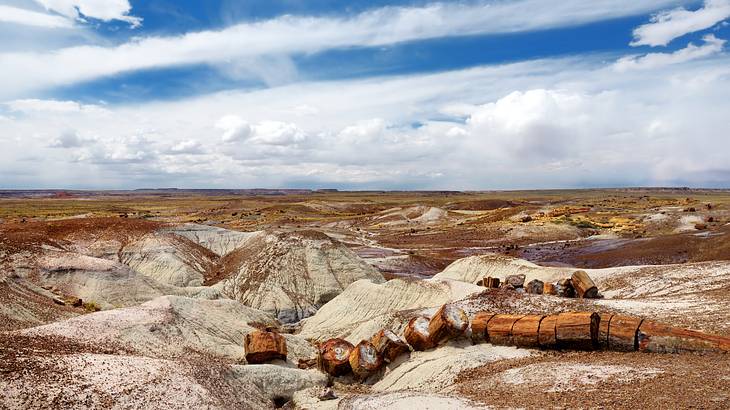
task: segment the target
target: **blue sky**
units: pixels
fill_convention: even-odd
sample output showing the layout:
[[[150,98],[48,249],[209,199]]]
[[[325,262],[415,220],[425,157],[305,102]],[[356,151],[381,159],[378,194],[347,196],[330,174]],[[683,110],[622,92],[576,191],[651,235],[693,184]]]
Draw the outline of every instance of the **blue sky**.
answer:
[[[366,189],[491,189],[653,185],[730,186],[730,145],[721,131],[728,126],[730,74],[725,40],[730,37],[730,0],[683,1],[567,0],[557,3],[545,0],[399,1],[342,1],[5,0],[0,0],[0,140],[6,148],[0,155],[0,188],[65,187],[74,188],[203,187],[328,187]]]

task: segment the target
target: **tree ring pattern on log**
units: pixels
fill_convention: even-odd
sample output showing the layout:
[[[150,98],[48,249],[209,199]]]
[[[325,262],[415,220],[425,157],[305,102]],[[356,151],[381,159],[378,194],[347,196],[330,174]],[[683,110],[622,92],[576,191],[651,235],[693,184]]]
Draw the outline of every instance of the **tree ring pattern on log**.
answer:
[[[422,316],[418,316],[411,319],[408,323],[405,330],[404,335],[407,342],[414,350],[421,351],[426,350],[433,347],[429,333],[429,318]]]
[[[354,347],[351,343],[343,339],[335,338],[327,341],[320,346],[318,357],[318,367],[325,372],[333,376],[338,376],[346,374],[351,371],[349,360],[350,353]]]
[[[455,306],[445,304],[439,309],[429,322],[428,329],[429,337],[433,345],[436,345],[461,335],[465,332],[468,327],[469,323],[468,317],[463,310]]]

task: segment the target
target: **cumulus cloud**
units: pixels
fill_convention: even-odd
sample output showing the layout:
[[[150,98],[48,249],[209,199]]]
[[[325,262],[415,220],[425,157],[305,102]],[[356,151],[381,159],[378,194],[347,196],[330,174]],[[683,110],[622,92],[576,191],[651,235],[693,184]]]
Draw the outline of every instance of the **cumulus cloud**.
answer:
[[[73,27],[73,23],[67,19],[56,15],[52,15],[21,8],[4,5],[0,5],[0,23],[11,23],[44,28],[69,28]]]
[[[593,0],[588,8],[583,0],[564,0],[557,3],[540,0],[521,0],[509,2],[482,1],[472,2],[436,3],[418,7],[388,7],[367,11],[352,17],[310,17],[284,16],[258,22],[237,24],[221,30],[190,33],[178,36],[141,38],[116,46],[89,46],[69,47],[48,52],[0,53],[0,91],[7,96],[46,87],[73,83],[130,71],[193,64],[208,64],[222,67],[235,75],[243,66],[238,62],[275,61],[280,68],[275,75],[268,73],[265,64],[252,72],[273,83],[287,79],[296,74],[285,56],[355,46],[374,47],[402,42],[452,36],[518,32],[574,25],[648,12],[677,3],[675,0],[648,0],[639,2],[627,0]],[[77,8],[82,14],[101,19],[134,19],[125,14],[128,10],[128,1],[122,0],[37,0],[64,15],[75,15]]]
[[[238,141],[243,141],[247,139],[251,136],[252,129],[248,122],[247,122],[240,117],[235,115],[227,115],[222,117],[216,122],[215,127],[224,131],[221,140],[227,143]]]
[[[132,28],[140,27],[142,20],[141,18],[129,15],[131,10],[131,6],[128,0],[34,0],[48,10],[55,12],[70,19],[84,22],[86,17],[92,18],[106,22],[116,20],[129,23]]]
[[[86,146],[95,142],[93,139],[89,139],[80,137],[76,131],[68,131],[64,132],[50,142],[49,147],[54,148],[77,148]]]
[[[621,185],[726,185],[730,142],[724,136],[730,89],[730,58],[721,53],[713,58],[620,73],[604,63],[605,56],[534,61],[448,72],[383,78],[297,84],[252,91],[227,92],[180,101],[105,108],[112,114],[76,109],[56,116],[52,111],[29,110],[0,123],[0,171],[23,170],[27,176],[7,177],[6,185],[36,180],[65,184],[88,173],[110,187],[136,187],[148,184],[203,187],[336,185],[341,187],[462,189],[563,187]],[[81,135],[94,135],[96,143],[66,151],[47,148],[61,129],[74,129]],[[25,151],[44,156],[43,164],[18,164]],[[292,107],[311,106],[317,116],[301,116]],[[222,134],[229,142],[221,145]]]
[[[656,68],[672,64],[681,63],[714,55],[722,52],[726,40],[716,38],[713,34],[709,34],[703,37],[704,44],[700,46],[689,43],[687,47],[671,53],[650,53],[639,56],[627,56],[620,59],[614,64],[614,68],[620,72],[639,69],[643,70]]]
[[[169,154],[185,154],[198,155],[204,153],[204,146],[198,141],[189,139],[187,140],[181,141],[173,145],[168,151]]]
[[[704,6],[698,10],[692,11],[683,8],[679,8],[659,13],[653,16],[650,23],[638,27],[633,31],[634,39],[630,45],[635,46],[647,45],[652,46],[665,46],[673,40],[686,34],[707,29],[730,17],[730,0],[706,0]]]

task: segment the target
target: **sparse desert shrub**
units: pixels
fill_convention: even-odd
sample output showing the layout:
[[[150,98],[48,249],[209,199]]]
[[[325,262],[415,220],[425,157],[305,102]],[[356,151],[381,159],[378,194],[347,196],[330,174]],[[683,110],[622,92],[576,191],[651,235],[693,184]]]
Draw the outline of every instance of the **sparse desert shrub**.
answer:
[[[83,302],[83,307],[86,311],[90,313],[99,311],[102,309],[99,305],[92,301],[88,302]]]

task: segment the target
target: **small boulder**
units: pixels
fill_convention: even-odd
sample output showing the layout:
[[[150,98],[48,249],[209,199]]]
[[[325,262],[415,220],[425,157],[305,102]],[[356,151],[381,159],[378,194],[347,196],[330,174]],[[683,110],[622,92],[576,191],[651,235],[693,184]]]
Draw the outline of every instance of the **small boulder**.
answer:
[[[524,286],[525,278],[526,280],[526,275],[522,274],[518,274],[516,275],[508,275],[505,279],[505,283],[515,288],[519,288]]]
[[[533,279],[533,280],[527,283],[525,291],[529,294],[543,294],[544,286],[544,282],[541,281],[537,279]]]

